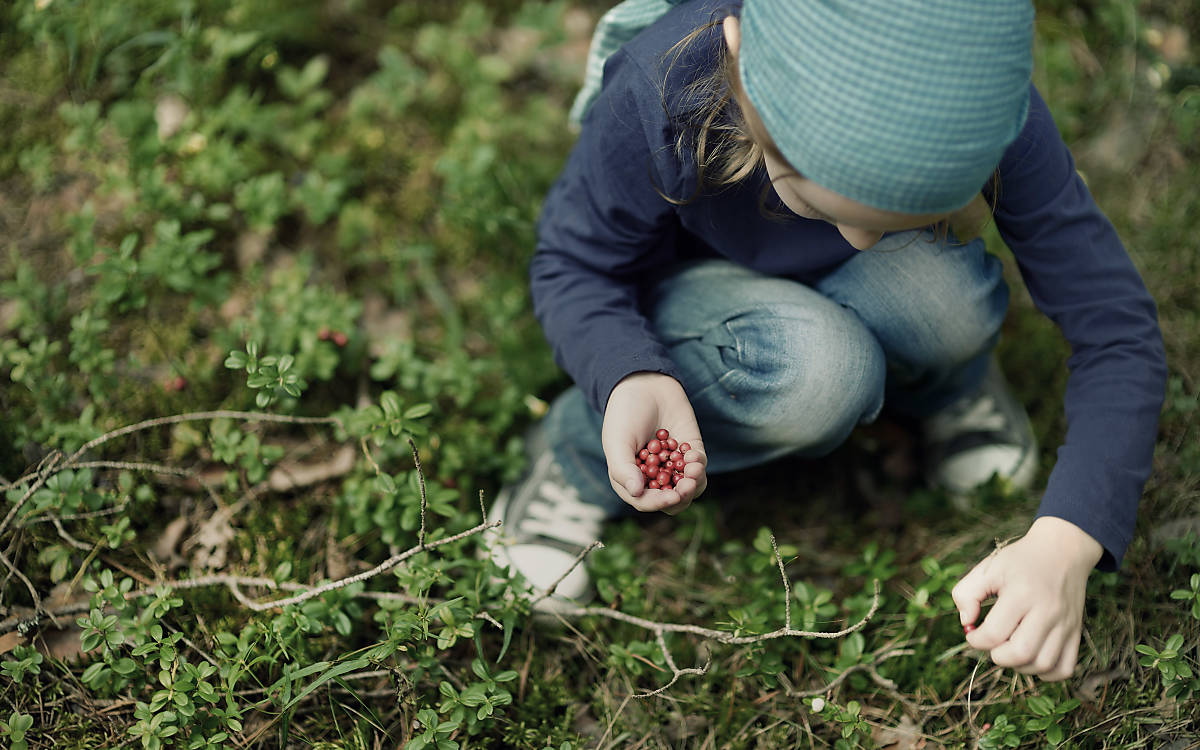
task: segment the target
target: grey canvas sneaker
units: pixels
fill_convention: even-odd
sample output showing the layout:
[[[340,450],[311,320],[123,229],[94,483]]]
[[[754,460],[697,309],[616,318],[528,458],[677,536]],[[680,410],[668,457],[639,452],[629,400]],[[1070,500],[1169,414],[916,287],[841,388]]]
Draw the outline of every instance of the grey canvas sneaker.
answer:
[[[930,484],[957,496],[964,496],[997,474],[1016,488],[1027,489],[1035,478],[1038,461],[1036,440],[1025,409],[1012,395],[994,356],[979,391],[962,398],[923,422],[926,451],[926,476]]]
[[[582,501],[577,490],[567,482],[561,467],[547,446],[535,450],[531,468],[517,483],[502,488],[488,517],[504,521],[499,528],[489,530],[485,536],[485,545],[491,558],[497,565],[521,575],[539,595],[552,585],[574,564],[579,554],[593,542],[599,540],[606,513],[602,508]],[[581,563],[557,584],[554,595],[537,603],[535,609],[546,611],[579,605],[591,598],[594,593],[590,577]]]

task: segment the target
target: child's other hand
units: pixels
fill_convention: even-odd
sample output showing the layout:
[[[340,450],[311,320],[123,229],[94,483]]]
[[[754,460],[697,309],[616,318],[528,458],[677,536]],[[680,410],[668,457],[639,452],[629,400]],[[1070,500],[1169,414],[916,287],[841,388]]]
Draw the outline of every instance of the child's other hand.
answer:
[[[640,511],[663,511],[672,515],[681,512],[707,488],[706,468],[707,460],[696,419],[682,386],[672,377],[658,373],[638,372],[625,377],[613,388],[606,406],[602,429],[602,443],[608,466],[611,485],[622,499]],[[684,478],[679,480],[674,489],[648,490],[645,478],[635,461],[637,451],[662,427],[681,443],[689,443],[692,449],[685,454]]]
[[[974,624],[979,616],[983,601],[994,594],[997,598],[983,623],[965,636],[973,648],[990,652],[993,663],[1050,681],[1067,679],[1073,673],[1077,659],[1088,575],[1103,553],[1101,545],[1074,524],[1056,517],[1040,517],[1021,539],[1000,549],[979,563],[953,588],[952,595],[964,625]]]

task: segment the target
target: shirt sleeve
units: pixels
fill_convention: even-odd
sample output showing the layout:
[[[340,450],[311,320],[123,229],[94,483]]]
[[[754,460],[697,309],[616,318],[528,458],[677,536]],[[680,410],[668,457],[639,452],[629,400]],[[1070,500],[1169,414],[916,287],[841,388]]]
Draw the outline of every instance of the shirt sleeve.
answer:
[[[1165,355],[1154,302],[1114,229],[1093,200],[1040,95],[1033,87],[1027,124],[1000,164],[995,216],[999,232],[1012,251],[1035,305],[1058,325],[1070,346],[1069,374],[1064,401],[1068,428],[1037,514],[1070,520],[1105,547],[1100,569],[1117,569],[1132,538],[1142,489],[1150,473],[1166,376]]]
[[[660,193],[677,196],[679,169],[661,96],[647,75],[623,52],[617,52],[606,65],[603,89],[588,111],[578,139],[559,178],[548,193],[538,224],[538,243],[530,267],[533,308],[559,364],[582,389],[592,407],[602,413],[612,388],[625,376],[636,371],[654,371],[680,377],[638,306],[637,282],[668,271],[679,226],[673,206]]]

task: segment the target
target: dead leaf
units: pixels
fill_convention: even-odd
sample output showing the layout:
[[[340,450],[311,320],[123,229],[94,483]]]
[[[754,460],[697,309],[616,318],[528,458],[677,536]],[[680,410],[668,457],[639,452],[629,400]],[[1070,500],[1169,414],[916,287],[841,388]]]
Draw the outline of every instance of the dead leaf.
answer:
[[[190,552],[192,565],[202,569],[216,570],[224,567],[227,559],[227,544],[235,537],[236,532],[229,520],[240,504],[221,508],[200,526],[197,531],[183,546],[185,552]]]
[[[68,662],[75,660],[83,653],[81,645],[81,629],[73,624],[64,629],[46,629],[41,631],[35,643],[39,652],[46,656]]]
[[[272,230],[248,230],[238,236],[235,251],[239,269],[246,270],[258,264],[265,255],[272,235]]]
[[[1164,30],[1160,50],[1163,58],[1169,65],[1176,66],[1184,63],[1190,58],[1189,37],[1187,30],[1179,26],[1173,25]]]
[[[0,636],[0,655],[7,654],[16,647],[25,643],[24,639],[17,631],[11,631]]]
[[[272,491],[283,492],[315,484],[344,475],[351,471],[354,465],[357,453],[354,447],[344,444],[327,460],[315,463],[283,462],[273,469],[268,479],[268,485]]]
[[[909,716],[904,715],[897,727],[876,727],[874,735],[875,746],[889,750],[917,750],[925,747],[926,741],[921,732],[921,727],[914,722]]]
[[[344,549],[337,545],[332,538],[330,542],[327,546],[326,563],[326,576],[332,580],[337,580],[346,577],[351,573],[350,560]]]
[[[43,605],[49,609],[56,610],[82,602],[89,601],[91,595],[77,587],[72,586],[71,581],[62,581],[52,588],[49,596],[44,599]]]
[[[1077,694],[1080,699],[1089,702],[1098,700],[1104,687],[1112,682],[1126,678],[1130,674],[1129,670],[1117,668],[1110,670],[1089,674],[1082,679],[1077,690]]]
[[[151,555],[160,562],[166,563],[178,558],[177,549],[188,524],[188,519],[182,515],[169,523],[150,549]]]
[[[375,294],[367,297],[363,304],[362,326],[368,340],[368,351],[374,357],[382,357],[389,342],[409,340],[412,336],[411,318],[409,313],[401,309],[391,307],[382,295]]]
[[[170,94],[160,98],[156,103],[155,116],[159,141],[165,141],[180,130],[189,113],[189,108],[186,102],[178,95]]]
[[[20,312],[21,303],[16,300],[8,300],[0,303],[0,333],[6,333],[11,330],[16,319]]]
[[[665,730],[668,737],[677,742],[696,736],[708,729],[711,721],[705,717],[696,715],[686,715],[677,721],[673,720],[666,724]]]
[[[1167,521],[1156,526],[1150,533],[1151,540],[1157,545],[1162,545],[1167,542],[1184,538],[1190,533],[1200,535],[1200,516],[1190,516]]]

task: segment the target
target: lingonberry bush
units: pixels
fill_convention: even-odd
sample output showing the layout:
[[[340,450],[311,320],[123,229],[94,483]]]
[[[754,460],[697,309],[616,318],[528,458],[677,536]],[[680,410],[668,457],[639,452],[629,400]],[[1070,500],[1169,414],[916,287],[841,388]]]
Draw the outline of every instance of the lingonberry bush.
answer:
[[[1200,183],[1182,165],[1200,156],[1187,136],[1196,124],[1195,10],[1164,3],[1043,4],[1038,64],[1065,135],[1086,148],[1080,162],[1158,293],[1173,364],[1157,470],[1143,508],[1146,524],[1121,574],[1093,575],[1079,679],[1066,685],[1039,684],[996,667],[964,646],[949,590],[970,563],[1019,530],[1035,503],[993,485],[957,514],[936,494],[877,481],[870,437],[819,464],[787,462],[720,479],[685,515],[620,523],[586,559],[600,599],[563,616],[566,629],[530,615],[538,598],[478,555],[492,495],[524,469],[523,431],[565,385],[531,314],[525,276],[539,203],[571,146],[564,113],[578,83],[590,31],[605,3],[519,0],[455,3],[16,0],[0,8],[0,531],[0,740],[19,747],[619,747],[643,737],[647,747],[919,746],[921,742],[1001,747],[1086,746],[1100,733],[1114,744],[1157,746],[1194,733],[1197,686],[1196,536],[1185,511],[1197,477],[1194,252]],[[1048,446],[1061,435],[1060,404],[1044,391],[1067,358],[1050,328],[1018,297],[1009,324],[1024,346],[1004,350]],[[1113,102],[1121,127],[1151,127],[1136,169],[1111,165],[1097,124]],[[667,433],[649,440],[639,461],[677,478],[690,447]]]

